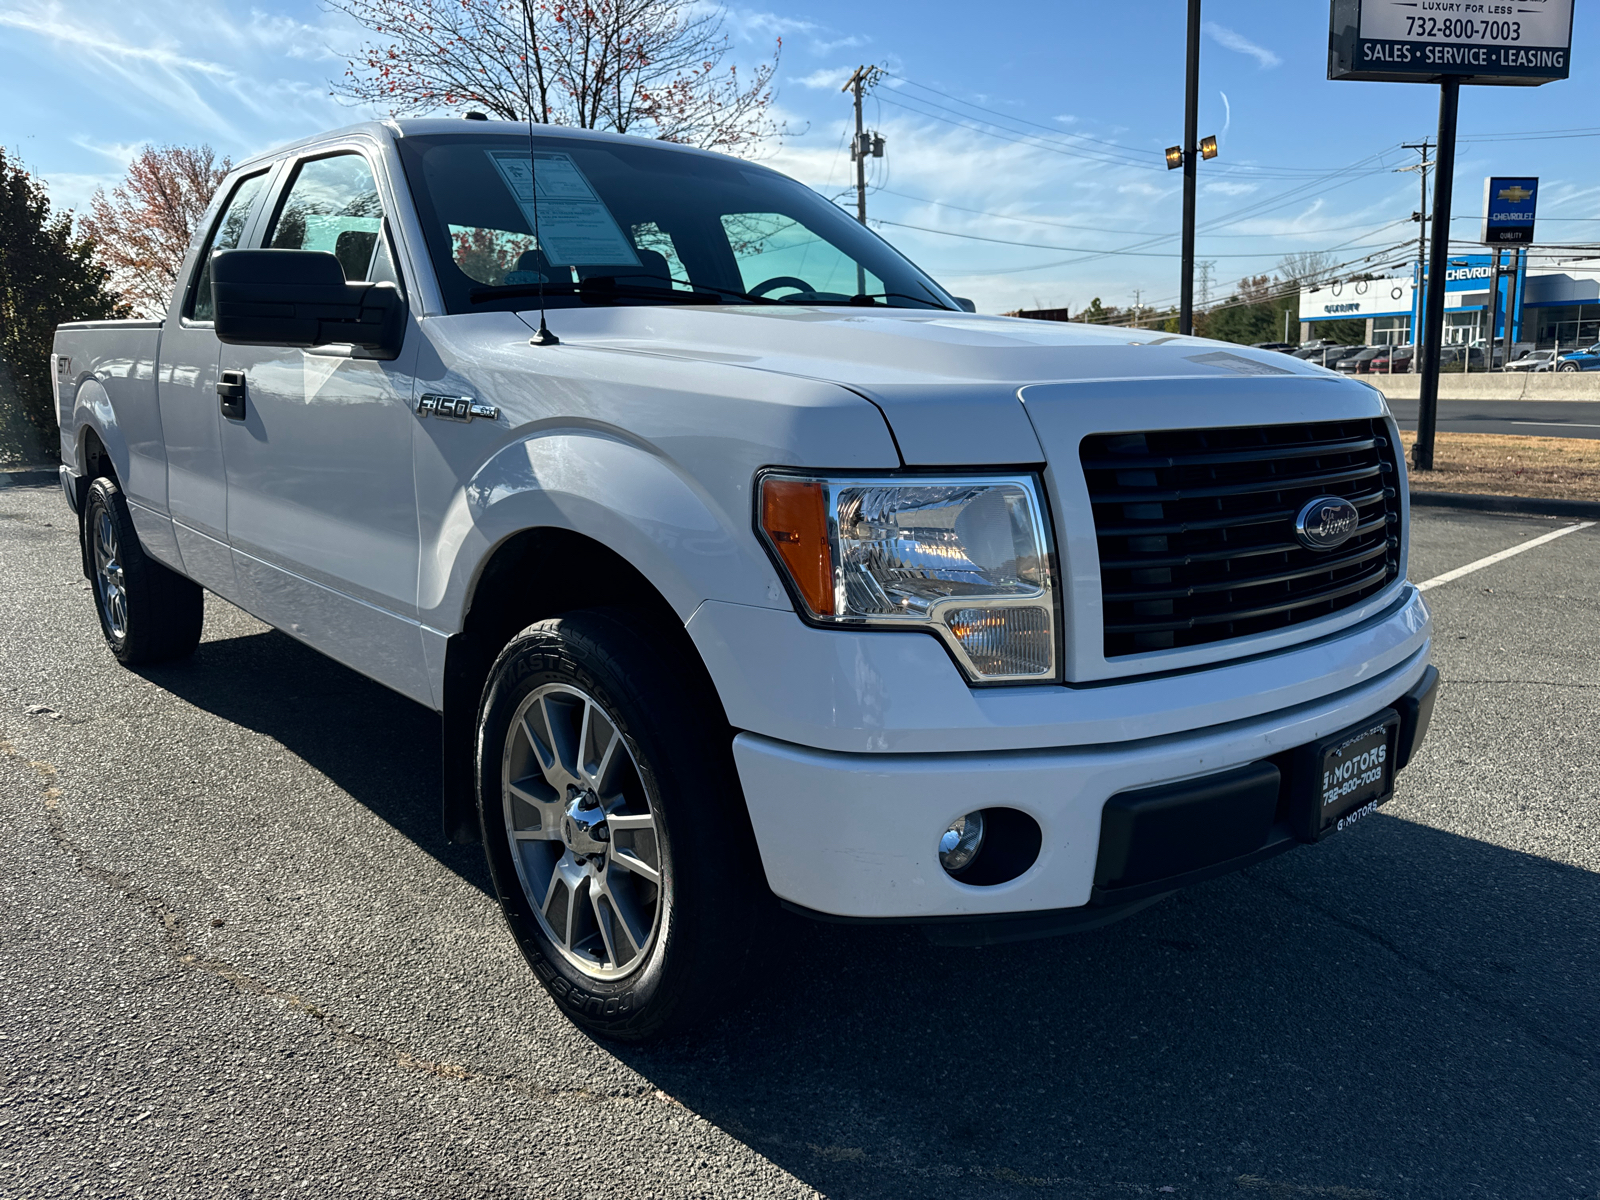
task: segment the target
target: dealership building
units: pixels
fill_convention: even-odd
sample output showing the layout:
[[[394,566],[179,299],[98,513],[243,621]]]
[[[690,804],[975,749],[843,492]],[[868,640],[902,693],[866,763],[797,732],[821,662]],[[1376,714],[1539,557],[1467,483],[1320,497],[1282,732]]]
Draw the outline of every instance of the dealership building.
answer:
[[[1585,346],[1600,342],[1600,270],[1574,263],[1526,268],[1513,280],[1508,271],[1501,281],[1499,304],[1491,303],[1493,272],[1490,254],[1452,257],[1446,275],[1444,344],[1469,344],[1503,336],[1507,291],[1516,297],[1512,320],[1512,337],[1515,344],[1545,349]],[[1420,324],[1414,274],[1407,277],[1330,283],[1300,290],[1301,341],[1322,337],[1317,328],[1322,321],[1365,320],[1367,345],[1412,344],[1412,331]]]

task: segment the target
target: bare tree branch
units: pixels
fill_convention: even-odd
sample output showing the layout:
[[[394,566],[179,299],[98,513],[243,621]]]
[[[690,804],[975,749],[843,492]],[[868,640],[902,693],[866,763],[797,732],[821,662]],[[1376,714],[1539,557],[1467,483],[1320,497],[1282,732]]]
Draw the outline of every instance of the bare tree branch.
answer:
[[[535,122],[647,134],[665,140],[745,154],[783,132],[771,116],[773,78],[782,46],[747,79],[727,60],[731,47],[721,11],[705,11],[690,0],[323,0],[327,8],[349,16],[376,36],[348,61],[344,76],[333,84],[334,95],[382,106],[398,117],[474,105],[506,120],[532,115]]]

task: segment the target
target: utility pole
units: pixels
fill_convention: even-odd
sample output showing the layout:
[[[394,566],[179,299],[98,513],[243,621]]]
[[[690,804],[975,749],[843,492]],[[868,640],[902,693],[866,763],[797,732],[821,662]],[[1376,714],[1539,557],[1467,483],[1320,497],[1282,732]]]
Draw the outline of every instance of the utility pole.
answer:
[[[1210,307],[1210,296],[1211,276],[1217,265],[1215,261],[1208,260],[1197,263],[1197,270],[1200,276],[1199,289],[1199,307],[1203,312]]]
[[[1183,177],[1182,269],[1179,332],[1183,335],[1193,335],[1193,322],[1196,190],[1197,182],[1198,79],[1201,25],[1201,0],[1189,0],[1187,42]]]
[[[879,67],[862,65],[858,67],[842,88],[840,92],[853,92],[855,129],[851,157],[856,166],[857,215],[859,223],[866,224],[866,193],[865,160],[868,156],[882,158],[884,149],[884,139],[878,133],[866,131],[863,127],[863,95],[865,90],[875,85],[882,73]]]
[[[1142,289],[1135,289],[1135,300],[1133,312],[1133,327],[1137,328],[1140,327],[1140,320],[1142,309]]]
[[[1418,173],[1421,192],[1420,208],[1412,216],[1419,226],[1417,258],[1414,279],[1414,294],[1412,339],[1414,347],[1412,371],[1421,371],[1420,352],[1422,341],[1422,299],[1424,291],[1425,265],[1427,258],[1426,243],[1429,218],[1427,214],[1427,177],[1432,165],[1429,161],[1431,143],[1426,140],[1420,144],[1406,144],[1401,148],[1418,151],[1422,160],[1416,165],[1398,169],[1398,173]]]

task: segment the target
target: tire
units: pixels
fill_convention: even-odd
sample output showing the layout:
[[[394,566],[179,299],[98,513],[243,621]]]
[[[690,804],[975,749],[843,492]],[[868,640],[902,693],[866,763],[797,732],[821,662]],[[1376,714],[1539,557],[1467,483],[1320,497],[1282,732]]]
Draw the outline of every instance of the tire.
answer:
[[[1577,372],[1581,369],[1578,363],[1567,362],[1560,364],[1558,369],[1564,372]]]
[[[81,532],[96,610],[107,645],[120,664],[130,667],[184,658],[192,654],[200,640],[203,622],[203,588],[145,555],[120,488],[111,478],[99,477],[89,486]]]
[[[601,1037],[640,1042],[676,1032],[716,1010],[719,997],[739,995],[759,871],[731,755],[731,735],[713,698],[704,698],[621,610],[598,609],[540,621],[513,638],[492,666],[479,712],[476,756],[478,807],[488,864],[502,912],[521,952],[550,994],[577,1024]]]

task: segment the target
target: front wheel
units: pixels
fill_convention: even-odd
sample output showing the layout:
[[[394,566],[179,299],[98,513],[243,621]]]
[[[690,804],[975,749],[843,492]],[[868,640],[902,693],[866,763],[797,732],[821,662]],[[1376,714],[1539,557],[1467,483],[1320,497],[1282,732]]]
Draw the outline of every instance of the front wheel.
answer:
[[[127,667],[188,657],[199,644],[203,621],[203,589],[147,556],[141,546],[124,496],[115,481],[101,476],[90,485],[85,503],[82,532],[96,608],[105,641],[117,660]]]
[[[549,992],[577,1023],[602,1036],[639,1042],[682,1027],[713,1010],[713,993],[734,994],[745,952],[755,870],[725,724],[710,718],[683,677],[620,612],[596,609],[542,621],[518,634],[492,667],[479,716],[477,759],[479,809],[488,863],[500,905],[518,947]]]
[[[1572,362],[1565,362],[1560,364],[1557,369],[1563,372],[1577,372],[1581,369],[1578,363]]]

